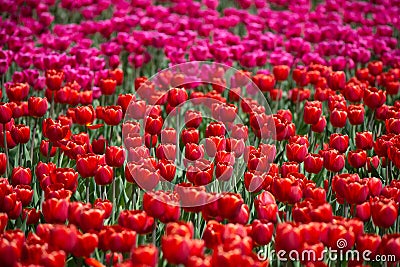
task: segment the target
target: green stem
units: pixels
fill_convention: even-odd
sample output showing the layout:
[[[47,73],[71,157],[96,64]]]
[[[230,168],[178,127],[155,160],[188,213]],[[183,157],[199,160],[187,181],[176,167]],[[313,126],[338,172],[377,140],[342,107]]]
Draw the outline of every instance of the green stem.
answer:
[[[54,112],[54,91],[52,91],[51,94],[51,105],[50,114],[50,118],[53,118]]]
[[[89,179],[91,178],[86,178],[86,201],[88,204],[90,200],[89,197],[90,192],[89,181],[90,183]]]
[[[115,221],[116,205],[116,192],[115,177],[113,177],[112,186],[112,202],[113,206],[112,219],[112,223],[116,222]]]
[[[5,173],[7,178],[9,178],[8,175],[9,162],[9,158],[7,142],[6,128],[6,124],[3,124],[3,128],[4,142],[4,147],[6,155],[6,173]]]
[[[33,152],[35,144],[36,132],[37,126],[38,122],[37,124],[37,119],[35,119],[34,124],[33,133],[32,131],[33,136],[32,136],[30,152],[31,167],[35,166],[34,165],[34,156]]]
[[[157,231],[157,224],[158,226],[157,221],[157,219],[155,219],[154,222],[154,227],[152,235],[152,242],[155,246],[156,245],[156,241],[157,239],[156,235]]]

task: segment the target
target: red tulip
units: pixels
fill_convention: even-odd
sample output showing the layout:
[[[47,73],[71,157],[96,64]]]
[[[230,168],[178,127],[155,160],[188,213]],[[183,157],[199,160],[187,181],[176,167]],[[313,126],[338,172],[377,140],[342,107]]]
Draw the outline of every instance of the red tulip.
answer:
[[[373,137],[371,132],[366,131],[364,132],[357,132],[355,138],[357,148],[360,149],[368,150],[372,149],[373,145]]]
[[[165,223],[178,220],[180,213],[180,209],[178,205],[177,194],[160,191],[156,191],[154,192],[145,192],[143,199],[143,207],[147,214],[153,217],[158,219],[162,222]]]
[[[161,131],[163,123],[161,116],[154,115],[150,115],[146,117],[145,131],[148,133],[152,135],[158,135]]]
[[[347,149],[349,145],[349,136],[340,134],[334,133],[330,135],[329,145],[330,147],[335,149],[342,153],[346,152]]]
[[[0,103],[0,122],[1,124],[5,124],[11,121],[12,117],[12,109],[10,108],[8,103]]]
[[[262,190],[262,189],[266,189],[269,188],[273,178],[265,173],[256,171],[249,171],[245,173],[244,178],[244,183],[247,191],[254,193],[256,193]]]
[[[112,210],[112,203],[111,201],[106,199],[104,200],[100,199],[96,199],[94,203],[94,208],[96,208],[101,209],[105,211],[104,217],[105,219],[110,217]]]
[[[188,95],[185,89],[183,88],[170,88],[172,89],[168,90],[168,103],[173,107],[175,107],[188,100]]]
[[[86,258],[91,256],[89,255],[97,248],[98,244],[98,237],[96,234],[86,233],[84,234],[78,234],[77,236],[77,240],[73,250],[72,253],[75,257],[82,257]]]
[[[376,109],[384,104],[386,100],[386,94],[385,92],[374,87],[370,87],[372,88],[366,88],[364,91],[364,104],[370,108],[372,109]]]
[[[150,149],[151,147],[155,147],[157,145],[158,137],[157,135],[150,135],[149,133],[145,133],[145,146],[149,148]]]
[[[293,103],[306,101],[307,100],[310,98],[311,93],[309,89],[305,88],[294,88],[290,90],[289,89],[288,97]]]
[[[176,167],[173,161],[172,161],[165,159],[161,159],[158,164],[157,167],[160,173],[161,177],[167,181],[171,182],[174,179],[176,171]]]
[[[289,66],[283,65],[278,65],[273,67],[273,73],[277,81],[283,81],[287,79],[289,74],[290,69]]]
[[[331,248],[336,250],[340,250],[345,252],[352,248],[355,242],[355,238],[356,238],[358,234],[355,227],[352,232],[347,230],[350,225],[349,225],[332,224],[328,226],[327,233],[327,240],[323,240],[324,243]],[[337,241],[343,239],[347,242],[345,242],[341,243]],[[362,228],[362,223],[358,220],[354,222],[360,223],[360,224]]]
[[[17,200],[21,201],[22,205],[23,206],[25,207],[29,205],[32,200],[33,196],[33,192],[32,188],[28,185],[17,185],[14,189],[17,195]]]
[[[252,77],[252,80],[256,85],[262,92],[267,92],[273,89],[275,85],[275,77],[272,75],[260,74],[256,74],[256,75]]]
[[[52,142],[60,141],[66,137],[70,131],[70,129],[68,125],[64,125],[63,123],[59,121],[55,121],[50,118],[43,120],[43,126],[42,124],[43,130],[43,135],[47,138]]]
[[[122,147],[112,146],[108,146],[107,148],[106,146],[105,159],[107,164],[112,167],[116,167],[117,168],[122,166],[125,160],[124,150]]]
[[[217,162],[215,170],[215,173],[216,179],[223,181],[229,181],[231,178],[233,174],[233,166],[226,162]]]
[[[136,248],[132,249],[131,256],[131,258],[133,265],[138,267],[141,266],[156,267],[158,263],[158,251],[157,247],[151,244],[149,245],[143,245],[139,246]]]
[[[242,199],[241,195],[232,193],[224,193],[221,198],[218,199],[218,206],[222,217],[228,219],[232,219],[239,214],[241,208],[243,203],[243,199]]]
[[[108,125],[115,126],[119,124],[121,122],[123,114],[122,109],[120,106],[105,106],[107,107],[103,107],[102,116],[104,117],[100,118],[99,116],[99,119],[103,119],[106,124]],[[97,109],[96,111],[96,115],[98,116],[97,113]]]
[[[388,155],[389,148],[393,148],[393,144],[392,137],[395,135],[391,134],[387,134],[389,135],[383,135],[379,137],[377,137],[374,143],[374,152],[380,157],[387,157]]]
[[[225,150],[226,148],[226,140],[224,136],[213,136],[205,139],[205,148],[206,152],[209,157],[215,157],[216,153],[219,151]]]
[[[268,165],[268,159],[265,155],[258,151],[254,151],[250,152],[248,157],[247,166],[248,170],[262,171],[266,171],[269,166]]]
[[[387,133],[391,133],[398,134],[400,133],[400,119],[396,118],[388,118],[390,119],[386,119],[385,124]]]
[[[165,232],[166,235],[177,235],[188,238],[189,239],[193,238],[194,232],[194,228],[192,223],[190,222],[179,221],[177,222],[171,222],[166,225]]]
[[[177,139],[176,136],[176,130],[173,128],[164,128],[161,132],[161,143],[164,144],[176,144]]]
[[[364,235],[359,235],[356,240],[356,246],[357,250],[361,253],[365,253],[367,250],[369,255],[370,254],[369,258],[373,259],[377,254],[378,252],[379,247],[381,243],[381,238],[379,235],[371,234],[362,234]]]
[[[99,239],[99,249],[105,251],[110,250],[113,252],[120,252],[122,253],[131,251],[131,250],[136,243],[136,232],[122,227],[118,225],[114,225],[112,226],[106,226],[102,229],[98,235]]]
[[[59,90],[61,87],[62,83],[64,79],[64,72],[61,70],[57,70],[51,69],[53,70],[47,70],[45,75],[46,79],[46,84],[48,88],[49,89],[53,91]]]
[[[231,138],[227,138],[226,141],[226,151],[231,152],[233,152],[235,156],[235,158],[238,158],[242,156],[244,152],[245,147],[245,143],[244,140],[240,139]]]
[[[29,115],[34,117],[39,118],[44,116],[44,114],[46,114],[48,106],[48,103],[46,98],[43,98],[31,96],[28,100],[28,105]]]
[[[126,180],[131,181],[136,184],[140,187],[146,190],[151,190],[155,188],[159,182],[160,178],[160,176],[159,172],[156,168],[156,164],[154,159],[150,158],[146,160],[145,160],[141,163],[136,165],[132,164],[127,165],[129,170],[130,174],[129,173]],[[131,174],[132,178],[128,177]],[[127,171],[126,169],[125,172]]]
[[[375,76],[379,75],[383,70],[383,65],[382,61],[372,61],[368,63],[368,69],[369,73],[370,73]]]
[[[39,222],[41,215],[40,211],[35,209],[36,208],[24,208],[22,212],[21,218],[25,221],[26,219],[26,224],[29,225],[35,225]]]
[[[90,177],[94,177],[95,174],[100,160],[98,156],[94,154],[90,153],[79,156],[76,162],[76,168],[79,174],[84,178]]]
[[[347,112],[344,110],[334,109],[331,113],[330,117],[330,121],[333,127],[338,128],[343,128],[346,124],[347,116]]]
[[[106,185],[111,184],[112,181],[114,177],[114,172],[112,167],[108,165],[99,165],[97,169],[94,178],[96,184],[101,185]]]
[[[9,267],[16,266],[18,263],[19,259],[21,255],[21,248],[14,240],[10,240],[10,241],[4,238],[3,237],[0,241],[0,260],[5,267]]]
[[[360,168],[364,166],[365,166],[367,159],[367,153],[365,150],[357,149],[357,150],[348,152],[348,161],[350,165],[354,168]]]
[[[363,106],[361,105],[350,105],[348,109],[348,115],[349,121],[351,125],[361,125],[364,121],[364,117],[365,111]]]
[[[61,184],[68,190],[75,191],[77,187],[78,178],[78,174],[74,169],[70,168],[56,168],[51,171],[50,175],[50,179],[53,184]]]
[[[191,240],[181,236],[177,235],[170,235],[168,236],[163,236],[161,241],[162,251],[163,251],[163,255],[168,262],[172,264],[186,264],[187,261],[190,253],[191,241]],[[179,253],[175,252],[179,251]]]
[[[94,121],[95,117],[95,112],[94,108],[90,105],[91,106],[82,106],[76,107],[74,111],[75,115],[75,120],[78,124],[82,125],[86,125],[90,124]]]
[[[7,225],[8,221],[8,217],[7,213],[0,213],[0,232],[2,235]]]
[[[232,128],[231,133],[231,137],[237,139],[247,140],[248,136],[248,127],[245,125],[239,124],[235,124]]]
[[[348,181],[347,184],[346,191],[345,189],[344,196],[345,200],[350,204],[360,204],[366,201],[369,193],[369,190],[368,185],[362,183],[358,181]]]
[[[299,164],[296,162],[284,162],[281,167],[280,170],[281,175],[282,177],[286,177],[290,174],[293,173],[298,173],[299,171]]]
[[[200,111],[192,110],[188,110],[185,114],[185,124],[187,128],[198,128],[200,125],[202,121],[202,115]]]
[[[197,129],[193,128],[189,128],[187,129],[183,129],[181,133],[181,137],[183,142],[183,144],[192,143],[198,144],[199,142],[199,132]]]
[[[61,250],[56,250],[58,251],[53,251],[42,254],[40,260],[40,264],[46,267],[60,267],[65,266],[66,262],[66,254],[65,252]]]
[[[119,94],[118,97],[117,101],[117,105],[121,106],[124,114],[125,114],[129,106],[132,102],[136,100],[136,98],[134,94]]]
[[[196,161],[193,165],[188,166],[186,174],[186,178],[192,183],[197,186],[209,184],[212,180],[213,178],[214,164],[205,160],[198,160],[200,161]]]
[[[362,85],[356,83],[350,82],[344,86],[343,94],[347,100],[348,100],[351,102],[359,102],[361,101],[363,97],[364,89]]]
[[[143,119],[145,116],[146,112],[146,108],[147,106],[145,101],[141,100],[134,100],[136,101],[131,101],[128,107],[127,113],[127,117],[130,118],[137,120]]]
[[[336,71],[329,73],[328,79],[328,83],[329,87],[333,90],[340,90],[344,89],[346,81],[346,76],[344,72],[342,71]]]
[[[331,222],[333,217],[333,213],[332,206],[328,203],[323,202],[319,202],[312,200],[306,200],[295,204],[292,211],[293,220],[304,224],[312,222]]]
[[[254,220],[251,225],[251,236],[254,241],[259,245],[262,246],[262,245],[266,245],[271,241],[274,230],[274,225],[270,222],[265,222],[258,220]]]
[[[317,124],[322,114],[322,103],[318,101],[307,101],[304,107],[304,116],[303,114],[304,122],[307,124]]]
[[[156,149],[156,155],[159,160],[163,159],[171,161],[175,161],[176,155],[176,146],[173,144],[159,144],[157,148]]]
[[[278,251],[282,250],[288,252],[293,251],[297,251],[299,250],[304,238],[298,228],[297,228],[293,226],[289,223],[281,223],[283,224],[278,224],[276,229],[275,244],[276,250]]]
[[[301,186],[298,181],[288,178],[278,178],[274,180],[273,181],[271,187],[273,193],[280,202],[287,202],[291,204],[293,204],[300,201],[302,197],[302,190]]]
[[[175,186],[174,190],[179,196],[181,206],[185,211],[190,212],[200,212],[205,204],[207,200],[207,197],[206,188],[202,186],[194,186],[190,183],[180,183]]]
[[[150,216],[144,211],[136,210],[138,211],[130,210],[123,210],[125,211],[121,211],[118,220],[118,224],[122,226],[130,229],[135,231],[140,234],[145,234],[149,233],[153,230],[154,226],[154,218]]]
[[[0,175],[2,175],[6,172],[7,162],[7,157],[5,153],[0,153]]]
[[[68,201],[65,199],[60,199],[50,198],[52,199],[45,200],[42,205],[42,212],[45,219],[47,223],[59,223],[64,224],[68,216]]]
[[[304,161],[304,167],[307,172],[316,174],[320,172],[322,170],[323,164],[323,158],[321,155],[317,154],[310,154],[310,153],[306,155]]]
[[[365,203],[360,204],[356,206],[356,217],[365,222],[369,220],[371,216],[371,207],[369,202],[365,202]]]
[[[193,143],[189,143],[185,145],[185,158],[189,160],[190,161],[195,161],[203,157],[204,155],[204,146],[202,145],[198,145]]]
[[[398,215],[398,205],[392,200],[387,199],[383,198],[379,199],[376,198],[371,200],[371,213],[373,221],[376,226],[384,228],[388,228],[392,226],[397,219]]]
[[[327,122],[325,116],[321,116],[319,120],[316,124],[313,124],[311,128],[313,132],[321,133],[325,131],[325,129]]]
[[[276,203],[275,198],[270,192],[266,191],[265,191],[258,195],[254,201],[254,203],[256,210],[258,219],[264,219],[268,221],[269,222],[275,223],[277,220],[278,207]]]
[[[97,208],[94,208],[84,207],[79,211],[79,216],[78,225],[83,232],[89,232],[93,230],[96,231],[100,231],[103,227],[103,225],[105,217],[105,211],[101,209]]]
[[[300,163],[304,161],[305,157],[308,152],[307,145],[303,145],[295,143],[288,143],[286,146],[286,154],[289,161],[293,161],[298,162]]]
[[[394,233],[396,234],[387,234],[382,237],[382,241],[380,245],[378,253],[379,252],[381,255],[385,255],[387,259],[389,255],[394,256],[394,259],[397,263],[400,259],[400,237],[398,233]]]
[[[206,131],[206,137],[217,136],[224,136],[225,134],[225,128],[223,124],[219,122],[212,122],[207,126]]]
[[[12,172],[11,177],[12,184],[15,186],[18,185],[30,185],[32,181],[32,174],[30,169],[28,168],[19,167],[15,167]]]
[[[232,123],[235,119],[237,116],[238,109],[234,104],[218,103],[213,103],[211,108],[212,110],[212,114],[215,119],[225,123]]]
[[[41,180],[42,179],[46,176],[49,176],[52,170],[53,170],[57,167],[56,166],[55,164],[51,162],[47,163],[44,163],[40,161],[37,165],[35,171],[36,176]]]
[[[14,141],[19,144],[24,144],[28,142],[30,138],[30,127],[22,124],[18,124],[20,125],[14,125],[11,130],[11,135]]]
[[[117,83],[115,79],[111,79],[110,78],[106,79],[101,79],[99,83],[99,86],[102,94],[105,95],[112,95],[114,94],[116,89]]]
[[[41,154],[45,157],[54,157],[57,151],[57,147],[53,146],[52,145],[50,149],[50,142],[45,140],[42,140],[40,144],[39,150]]]
[[[7,97],[8,97],[10,101],[15,102],[20,102],[24,100],[28,95],[29,91],[29,85],[26,83],[11,83],[5,85]]]

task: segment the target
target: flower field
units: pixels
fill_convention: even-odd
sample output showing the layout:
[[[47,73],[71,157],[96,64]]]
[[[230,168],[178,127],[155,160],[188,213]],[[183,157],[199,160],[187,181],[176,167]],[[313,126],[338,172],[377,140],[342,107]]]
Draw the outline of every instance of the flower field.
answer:
[[[330,266],[397,266],[400,262],[400,96],[400,1],[296,0],[171,0],[0,0],[0,220],[0,267],[38,266],[203,267]]]

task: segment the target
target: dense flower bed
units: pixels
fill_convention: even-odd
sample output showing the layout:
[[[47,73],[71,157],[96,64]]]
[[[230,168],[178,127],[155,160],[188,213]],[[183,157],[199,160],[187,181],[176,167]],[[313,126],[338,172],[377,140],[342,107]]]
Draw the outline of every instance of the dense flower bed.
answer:
[[[400,1],[290,1],[280,0],[194,1],[102,0],[98,1],[42,0],[0,1],[0,74],[1,78],[0,133],[0,266],[7,266],[211,266],[334,266],[396,265],[400,260],[399,180],[400,156],[400,51],[399,47]],[[331,258],[333,254],[368,253],[368,258]],[[301,257],[306,251],[316,257]]]

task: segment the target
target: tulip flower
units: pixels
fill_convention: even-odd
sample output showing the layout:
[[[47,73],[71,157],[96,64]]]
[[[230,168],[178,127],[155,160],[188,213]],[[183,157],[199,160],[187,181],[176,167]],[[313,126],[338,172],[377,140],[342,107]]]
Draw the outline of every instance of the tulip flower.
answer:
[[[379,227],[387,228],[393,225],[396,220],[398,216],[398,208],[397,204],[393,201],[388,199],[383,198],[379,199],[376,198],[371,200],[371,211],[372,219],[375,225]]]
[[[322,106],[321,102],[317,101],[312,101],[310,102],[306,102],[305,106],[304,107],[304,122],[308,124],[317,124],[322,114]]]

